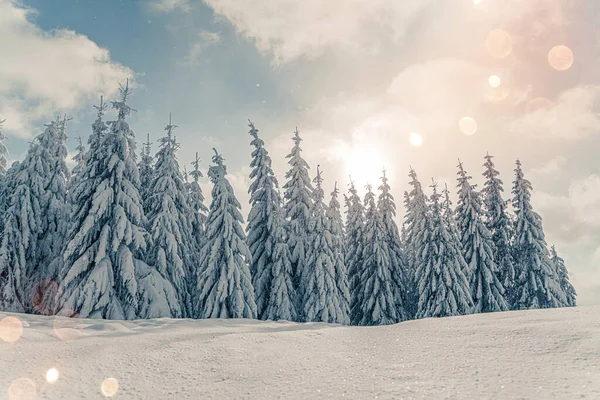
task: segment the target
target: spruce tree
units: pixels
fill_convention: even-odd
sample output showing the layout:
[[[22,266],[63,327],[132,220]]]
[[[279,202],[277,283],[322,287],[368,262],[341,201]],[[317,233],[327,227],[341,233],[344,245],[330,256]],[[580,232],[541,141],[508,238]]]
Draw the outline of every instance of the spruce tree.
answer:
[[[347,322],[347,316],[344,312],[342,299],[336,283],[335,257],[332,245],[333,240],[330,223],[326,216],[326,207],[323,201],[324,195],[322,184],[321,172],[317,166],[317,174],[313,181],[316,185],[313,192],[313,204],[310,214],[309,234],[307,244],[307,250],[306,264],[301,277],[303,311],[305,322],[325,322],[342,324]]]
[[[189,316],[191,311],[191,300],[188,290],[186,273],[191,269],[189,254],[195,249],[191,245],[191,236],[189,218],[191,211],[188,202],[188,195],[176,156],[179,146],[172,134],[177,125],[173,125],[169,115],[169,124],[165,127],[166,135],[160,139],[160,149],[156,155],[156,164],[153,169],[153,176],[148,188],[147,209],[148,228],[150,237],[146,260],[148,264],[154,266],[164,278],[170,282],[175,290],[183,316]]]
[[[416,270],[415,275],[419,291],[419,300],[416,318],[439,317],[468,314],[473,306],[468,282],[462,271],[461,258],[459,243],[454,240],[444,221],[439,201],[440,196],[437,192],[437,184],[433,181],[431,200],[431,216],[425,219],[423,228],[418,238],[416,251],[419,255],[419,263]]]
[[[563,259],[558,255],[554,246],[551,246],[551,259],[555,268],[556,273],[557,271],[560,286],[566,295],[567,301],[567,306],[572,307],[576,306],[576,298],[577,294],[575,289],[570,282],[568,272]]]
[[[345,196],[346,214],[346,233],[344,247],[345,247],[346,263],[348,270],[348,279],[350,291],[350,320],[352,324],[356,324],[362,319],[361,308],[358,296],[358,289],[363,263],[363,256],[365,217],[364,207],[355,187],[351,179],[349,185],[349,195]]]
[[[110,122],[108,129],[103,120],[105,106],[102,100],[98,110],[98,117],[92,127],[93,131],[89,140],[90,148],[84,173],[77,186],[73,188],[76,203],[71,220],[71,226],[63,256],[66,268],[62,282],[63,297],[62,312],[75,313],[81,317],[115,319],[170,317],[181,312],[174,289],[157,271],[140,260],[140,253],[146,249],[147,234],[142,225],[144,217],[139,190],[139,175],[134,156],[135,143],[133,132],[125,120],[132,110],[127,103],[130,92],[128,84],[120,87],[121,99],[112,103],[118,114],[117,120]]]
[[[248,264],[251,260],[251,254],[246,244],[244,231],[242,227],[243,218],[240,212],[241,206],[235,197],[233,189],[226,177],[226,168],[223,157],[214,149],[215,154],[212,158],[214,165],[209,168],[208,176],[213,184],[212,199],[206,225],[206,241],[200,256],[200,268],[198,274],[196,309],[200,318],[256,318],[256,306],[253,286]]]
[[[284,208],[286,219],[288,222],[288,244],[290,248],[292,267],[294,278],[293,283],[298,299],[304,298],[304,288],[301,284],[301,277],[307,266],[308,237],[309,231],[310,211],[312,207],[312,186],[308,171],[309,167],[301,155],[302,150],[300,146],[302,140],[300,137],[298,129],[296,128],[293,139],[294,145],[290,153],[286,157],[289,161],[290,168],[286,174],[287,181],[283,187],[284,191]],[[297,310],[302,311],[305,305],[297,304]]]
[[[513,205],[516,217],[515,226],[514,250],[513,254],[517,270],[517,280],[515,290],[515,309],[530,309],[559,307],[567,305],[567,297],[561,288],[548,251],[542,226],[542,219],[533,209],[530,202],[532,185],[524,176],[521,166],[521,162],[516,160],[515,179],[512,192],[514,196]]]
[[[290,256],[289,250],[281,249],[285,239],[283,234],[284,222],[282,216],[283,211],[276,178],[271,165],[271,159],[264,145],[264,141],[258,136],[259,131],[249,120],[249,133],[252,138],[251,144],[254,148],[252,155],[250,178],[252,182],[249,189],[251,209],[248,217],[247,232],[247,243],[252,257],[250,267],[255,294],[258,318],[263,320],[270,319],[278,320],[296,318],[295,301],[292,283]]]
[[[64,143],[66,138],[64,128],[66,122],[58,119],[45,126],[45,131],[34,139],[25,158],[12,178],[14,182],[8,183],[13,193],[8,208],[3,217],[4,232],[0,248],[0,276],[4,276],[0,285],[0,308],[6,311],[27,312],[43,312],[42,295],[48,285],[48,279],[54,279],[54,274],[52,260],[58,255],[66,222],[66,186],[69,175],[65,162],[67,152]]]
[[[457,226],[461,240],[462,252],[468,267],[466,274],[471,286],[471,294],[474,304],[473,313],[504,311],[508,310],[508,305],[504,298],[504,289],[495,274],[497,268],[494,261],[492,235],[483,223],[483,211],[480,195],[475,189],[475,185],[470,184],[471,177],[467,174],[459,160],[458,169],[458,195],[459,199],[456,211]]]
[[[361,312],[354,315],[360,315],[360,319],[353,321],[355,325],[387,325],[396,323],[402,320],[402,315],[397,306],[397,295],[398,289],[393,287],[396,283],[393,278],[392,268],[392,261],[386,235],[386,231],[381,214],[377,208],[371,186],[367,184],[367,191],[364,202],[367,208],[365,216],[365,226],[363,248],[363,264],[361,268],[357,290],[357,305]]]
[[[200,170],[200,159],[196,151],[195,159],[191,164],[194,168],[189,174],[192,178],[192,182],[189,183],[189,195],[188,199],[192,214],[190,219],[191,225],[191,231],[190,248],[192,252],[192,258],[193,262],[190,265],[190,269],[186,272],[188,280],[188,290],[192,297],[192,301],[196,289],[197,281],[197,266],[199,265],[200,253],[205,241],[205,226],[208,209],[204,203],[205,198],[199,183],[199,179],[204,176]]]
[[[150,189],[154,176],[154,158],[151,153],[152,151],[152,142],[150,142],[150,136],[148,133],[146,142],[142,143],[142,147],[140,156],[140,160],[138,164],[140,183],[140,192],[144,206],[145,211],[147,199],[150,197]]]
[[[337,198],[339,191],[337,188],[337,182],[335,182],[334,187],[329,204],[326,211],[326,216],[332,237],[332,241],[331,245],[333,250],[334,260],[335,279],[338,290],[342,313],[342,324],[350,324],[350,294],[348,280],[348,273],[345,259],[344,244],[344,227],[340,210],[340,204]]]
[[[513,290],[515,283],[515,268],[512,256],[512,222],[507,210],[507,202],[503,200],[502,196],[503,188],[503,183],[499,176],[499,172],[496,170],[492,160],[493,156],[487,154],[485,157],[486,161],[484,165],[485,169],[483,176],[487,178],[482,191],[486,225],[492,236],[494,259],[497,269],[495,272],[499,279],[505,290],[505,298],[512,309],[515,301]]]
[[[415,275],[417,268],[422,262],[421,254],[419,250],[426,240],[427,228],[427,222],[429,219],[429,208],[427,204],[427,198],[422,189],[422,186],[414,169],[411,167],[409,173],[411,190],[405,198],[405,209],[404,224],[406,232],[405,249],[407,261],[407,272],[405,281],[406,301],[405,307],[409,318],[413,318],[417,312],[419,300],[419,294],[418,283]]]
[[[407,319],[407,314],[405,310],[405,304],[409,301],[406,297],[406,291],[404,283],[407,274],[400,235],[395,219],[396,215],[396,207],[387,178],[385,169],[383,170],[381,180],[382,182],[379,188],[380,193],[377,204],[379,214],[380,214],[384,228],[384,237],[389,249],[391,266],[390,266],[392,281],[389,286],[395,291],[396,307],[398,311],[398,315],[401,320]]]

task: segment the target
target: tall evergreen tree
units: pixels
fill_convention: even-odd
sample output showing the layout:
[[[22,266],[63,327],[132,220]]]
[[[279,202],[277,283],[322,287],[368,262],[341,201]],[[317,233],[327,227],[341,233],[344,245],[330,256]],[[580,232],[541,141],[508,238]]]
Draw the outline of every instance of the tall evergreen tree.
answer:
[[[283,187],[284,191],[284,198],[285,202],[284,207],[285,215],[288,222],[288,242],[292,258],[292,268],[294,276],[294,285],[298,299],[304,298],[304,287],[301,286],[301,279],[303,272],[307,267],[308,236],[309,232],[310,211],[312,207],[312,186],[308,171],[309,167],[301,155],[302,150],[300,146],[302,140],[300,137],[298,129],[296,128],[293,139],[294,145],[290,153],[286,157],[289,161],[290,168],[286,174],[287,181]],[[299,311],[303,310],[306,305],[298,304],[297,309]]]
[[[248,264],[251,260],[251,255],[246,243],[244,231],[242,227],[243,218],[240,212],[241,206],[236,198],[232,187],[226,177],[226,168],[223,157],[214,149],[215,154],[212,159],[214,165],[209,168],[208,176],[213,184],[212,197],[206,228],[207,241],[202,250],[200,257],[200,268],[198,276],[196,308],[199,318],[256,318],[256,306],[253,286]]]
[[[532,186],[530,182],[525,179],[521,166],[521,162],[516,160],[515,179],[512,192],[514,196],[513,205],[516,217],[515,226],[514,253],[518,276],[515,291],[515,309],[529,309],[567,306],[567,297],[561,288],[548,251],[542,226],[542,219],[533,209],[530,202]]]
[[[492,235],[483,223],[483,212],[480,195],[475,189],[475,185],[470,184],[471,177],[467,174],[459,160],[458,183],[458,195],[459,199],[456,214],[458,228],[462,246],[462,253],[468,266],[467,278],[469,279],[474,306],[473,313],[504,311],[508,310],[508,305],[504,298],[504,289],[494,272],[497,268],[494,261]]]
[[[0,275],[5,277],[0,285],[0,308],[7,311],[24,312],[33,312],[40,307],[40,296],[35,292],[44,290],[48,277],[54,275],[48,268],[50,262],[57,255],[62,237],[61,229],[65,227],[66,193],[66,185],[69,173],[65,163],[66,151],[64,144],[66,138],[64,128],[65,121],[58,119],[45,126],[45,131],[34,139],[25,158],[13,176],[14,182],[9,183],[14,193],[4,216],[4,231],[0,249]]]
[[[193,301],[193,295],[196,291],[197,279],[197,267],[199,264],[201,249],[206,241],[205,232],[205,227],[208,210],[204,203],[205,198],[199,183],[199,179],[204,176],[200,170],[200,159],[196,151],[195,160],[191,163],[193,169],[189,174],[192,178],[192,182],[189,183],[189,205],[192,211],[192,215],[190,219],[191,225],[191,232],[190,247],[192,250],[192,259],[191,268],[186,272],[188,280],[188,289]]]
[[[419,299],[419,292],[418,283],[415,275],[418,267],[423,261],[420,250],[427,240],[427,222],[429,219],[429,208],[427,204],[427,197],[423,191],[421,184],[414,169],[411,167],[409,173],[411,190],[405,198],[405,209],[404,224],[406,231],[405,251],[408,262],[407,267],[407,274],[405,282],[406,296],[407,301],[405,307],[409,318],[413,317],[417,314]]]
[[[439,201],[440,196],[437,192],[437,185],[434,181],[432,186],[433,190],[431,197],[431,216],[425,220],[423,231],[420,236],[416,250],[420,256],[415,276],[419,291],[419,300],[416,318],[452,316],[466,314],[470,312],[472,305],[469,284],[462,271],[461,258],[459,243],[453,240],[453,236],[444,222]]]
[[[93,132],[89,139],[90,149],[83,177],[73,189],[77,202],[71,220],[71,226],[63,256],[66,267],[62,282],[63,296],[62,309],[77,314],[81,317],[115,319],[169,317],[181,313],[174,289],[157,271],[140,260],[140,254],[146,247],[147,234],[142,225],[144,217],[139,190],[139,173],[133,156],[135,147],[134,134],[125,120],[132,110],[127,103],[130,92],[128,84],[121,87],[121,100],[112,103],[118,114],[117,120],[110,122],[110,130],[104,123],[103,118],[105,107],[102,101],[98,108],[98,117],[93,126]]]
[[[326,211],[326,217],[329,225],[332,238],[331,246],[333,251],[334,259],[335,281],[338,289],[342,313],[342,324],[350,324],[350,294],[348,280],[348,273],[345,259],[344,244],[344,227],[340,210],[340,204],[337,198],[339,191],[337,188],[337,182],[335,182],[334,187],[329,204]]]
[[[258,319],[287,319],[296,318],[295,301],[292,283],[290,256],[289,250],[283,250],[281,245],[285,237],[282,233],[283,224],[281,200],[278,189],[278,183],[271,165],[271,159],[264,145],[264,141],[258,136],[259,131],[249,120],[249,133],[252,138],[251,145],[255,147],[252,156],[250,178],[252,182],[249,189],[251,209],[248,217],[247,232],[247,243],[252,256],[250,267],[255,294]]]
[[[318,322],[341,323],[347,322],[347,316],[343,309],[343,300],[340,296],[340,292],[336,284],[335,258],[332,246],[332,236],[330,223],[326,217],[326,207],[323,201],[324,195],[322,184],[321,172],[317,166],[317,174],[313,181],[316,185],[313,192],[313,205],[310,211],[311,218],[310,220],[306,262],[301,279],[304,310],[304,317],[307,322]]]
[[[150,189],[154,178],[154,158],[151,153],[152,149],[152,142],[150,142],[150,136],[148,133],[146,142],[142,143],[142,148],[138,165],[140,181],[140,193],[145,213],[148,213],[149,204],[148,203],[151,193]]]
[[[505,290],[505,298],[512,309],[515,301],[513,290],[515,283],[515,268],[512,256],[512,222],[507,210],[507,202],[503,200],[502,196],[503,188],[503,183],[499,176],[499,172],[496,170],[492,160],[493,156],[487,154],[485,157],[486,161],[484,165],[485,170],[483,174],[486,180],[482,191],[486,225],[492,236],[494,259],[497,268],[495,272],[499,279]]]
[[[375,197],[369,184],[366,192],[364,203],[367,207],[365,218],[365,227],[363,247],[363,264],[361,268],[357,292],[357,305],[360,309],[360,313],[354,313],[354,317],[361,316],[352,322],[356,325],[386,325],[398,322],[403,318],[397,306],[397,290],[393,287],[396,283],[393,278],[391,257],[386,235],[386,230],[380,213],[375,202]]]
[[[346,226],[345,247],[346,263],[348,270],[348,279],[350,291],[350,320],[352,324],[357,324],[362,318],[362,311],[360,302],[358,289],[363,263],[363,258],[365,219],[365,211],[360,197],[357,192],[354,182],[350,178],[349,189],[349,195],[345,196],[346,214]]]
[[[407,274],[400,235],[395,219],[396,215],[396,207],[387,178],[385,169],[383,170],[381,180],[382,182],[379,188],[380,193],[377,205],[379,214],[380,214],[384,228],[384,238],[388,246],[390,257],[390,271],[392,279],[390,286],[395,293],[396,305],[398,316],[401,320],[407,319],[407,313],[405,310],[405,305],[409,300],[406,295],[406,291],[404,283]]]
[[[565,294],[567,299],[567,306],[573,307],[576,306],[576,298],[577,294],[575,289],[570,282],[568,272],[563,259],[558,255],[554,246],[551,246],[551,259],[555,268],[556,273],[557,271],[560,286]]]
[[[181,311],[184,316],[189,316],[191,312],[191,300],[188,290],[186,273],[191,269],[189,254],[194,250],[190,242],[191,236],[189,218],[191,211],[188,202],[188,195],[176,156],[179,146],[172,134],[177,125],[173,125],[169,115],[169,124],[165,127],[166,135],[160,139],[160,149],[156,155],[156,163],[148,192],[147,205],[147,214],[150,237],[147,255],[147,263],[155,267],[172,285],[176,291]]]

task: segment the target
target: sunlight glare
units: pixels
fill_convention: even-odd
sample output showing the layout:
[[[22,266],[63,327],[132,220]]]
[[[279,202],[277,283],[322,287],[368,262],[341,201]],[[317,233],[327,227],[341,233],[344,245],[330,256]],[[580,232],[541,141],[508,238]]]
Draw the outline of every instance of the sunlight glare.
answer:
[[[409,138],[409,143],[414,147],[420,147],[423,143],[423,139],[421,135],[413,132],[414,133],[410,133]]]
[[[46,374],[46,381],[51,384],[56,382],[57,381],[59,377],[59,373],[57,369],[56,368],[52,368],[48,370]]]
[[[476,133],[477,129],[477,124],[475,120],[473,118],[469,117],[464,117],[459,120],[459,127],[462,133],[466,135],[470,136]]]
[[[564,71],[568,69],[573,65],[574,59],[573,52],[569,47],[562,45],[557,45],[550,50],[548,54],[548,61],[551,67],[559,71]]]
[[[474,5],[479,5],[481,2],[481,0],[473,0]]]
[[[117,394],[117,393],[119,389],[119,384],[116,378],[107,378],[102,382],[101,386],[101,390],[104,396],[107,397],[111,397]]]
[[[512,39],[510,35],[506,31],[499,29],[495,29],[490,31],[485,40],[485,45],[488,51],[492,57],[497,58],[504,58],[508,56],[512,51]]]
[[[0,321],[0,338],[4,341],[10,343],[18,341],[21,337],[23,333],[23,324],[17,317],[9,316]]]
[[[497,88],[499,87],[501,83],[501,79],[497,75],[493,75],[489,77],[488,80],[489,85],[493,88]]]
[[[359,188],[369,183],[373,184],[379,180],[385,161],[382,153],[373,147],[354,147],[350,153],[346,160],[346,166],[347,172]]]

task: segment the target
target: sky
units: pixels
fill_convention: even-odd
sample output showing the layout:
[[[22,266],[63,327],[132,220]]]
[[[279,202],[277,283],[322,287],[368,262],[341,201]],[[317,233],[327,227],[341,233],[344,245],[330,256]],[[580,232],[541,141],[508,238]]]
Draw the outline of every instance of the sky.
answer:
[[[377,188],[384,167],[402,219],[402,195],[407,188],[409,166],[413,166],[427,190],[432,178],[455,193],[458,159],[481,188],[484,156],[491,153],[505,185],[505,196],[509,200],[515,160],[521,159],[526,177],[533,183],[533,208],[542,216],[548,245],[554,244],[567,264],[581,304],[600,304],[600,164],[597,156],[600,145],[600,36],[595,28],[600,21],[600,3],[594,0],[403,0],[138,0],[0,0],[0,119],[4,119],[11,160],[22,159],[30,140],[42,131],[46,122],[61,113],[73,118],[68,129],[70,149],[74,151],[76,136],[88,137],[100,96],[115,100],[119,84],[130,78],[134,91],[130,104],[136,111],[129,120],[140,142],[149,134],[154,144],[162,134],[171,112],[181,146],[180,163],[189,167],[197,151],[206,171],[214,147],[224,155],[235,192],[247,213],[250,153],[248,119],[255,123],[271,155],[279,181],[283,185],[293,129],[298,128],[303,139],[303,154],[315,174],[317,164],[322,168],[326,193],[330,193],[335,182],[344,191],[350,176],[363,191],[367,182]],[[203,187],[208,196],[210,188],[205,179]]]

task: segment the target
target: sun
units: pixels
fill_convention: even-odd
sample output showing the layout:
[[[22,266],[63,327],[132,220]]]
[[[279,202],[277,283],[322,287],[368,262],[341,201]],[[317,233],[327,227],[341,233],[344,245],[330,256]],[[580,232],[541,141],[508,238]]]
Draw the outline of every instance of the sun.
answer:
[[[349,152],[346,158],[346,169],[347,173],[358,189],[363,189],[365,185],[370,184],[376,188],[383,172],[382,171],[386,161],[382,152],[375,147],[355,146]]]

